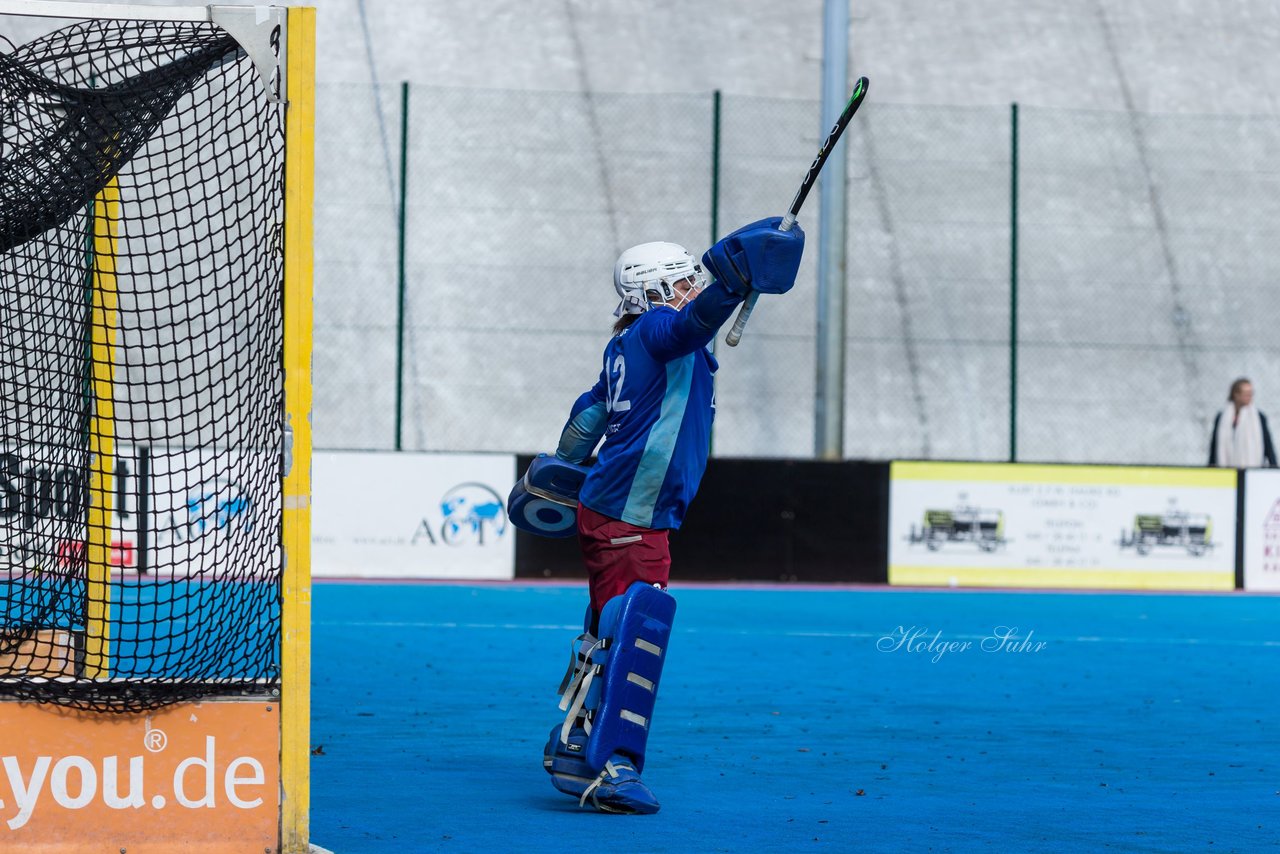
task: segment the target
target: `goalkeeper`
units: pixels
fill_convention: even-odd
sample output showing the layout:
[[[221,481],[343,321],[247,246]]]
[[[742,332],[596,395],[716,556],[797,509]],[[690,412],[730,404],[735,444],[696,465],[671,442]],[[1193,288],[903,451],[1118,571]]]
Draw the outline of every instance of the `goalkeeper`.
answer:
[[[605,439],[578,492],[577,533],[589,579],[590,607],[561,691],[565,722],[552,730],[543,762],[557,788],[604,812],[654,813],[660,805],[641,779],[648,729],[676,603],[666,591],[670,569],[668,531],[679,528],[705,469],[715,408],[713,377],[718,362],[705,346],[751,290],[780,295],[793,286],[803,250],[804,234],[798,226],[783,233],[776,217],[745,226],[710,247],[699,266],[685,249],[672,243],[646,243],[623,251],[614,269],[614,285],[620,297],[613,337],[605,347],[599,380],[574,403],[551,466],[581,465]]]

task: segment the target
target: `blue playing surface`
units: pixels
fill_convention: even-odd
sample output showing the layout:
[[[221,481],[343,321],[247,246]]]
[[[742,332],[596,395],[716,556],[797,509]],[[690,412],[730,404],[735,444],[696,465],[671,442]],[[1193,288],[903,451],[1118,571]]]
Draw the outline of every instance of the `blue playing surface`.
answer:
[[[280,617],[278,585],[237,582],[137,578],[111,581],[108,595],[110,618],[110,673],[115,678],[208,680],[262,678],[278,663],[278,651],[269,642],[278,632]],[[31,576],[16,582],[0,580],[0,626],[27,626],[54,627],[83,631],[87,584],[83,579]]]
[[[587,601],[585,585],[360,585],[329,583],[314,588],[312,840],[340,854],[367,852],[1062,851],[1252,851],[1280,849],[1280,598],[1241,595],[1138,595],[848,589],[673,587],[679,606],[643,776],[664,806],[656,816],[610,816],[589,812],[553,789],[541,765],[541,749],[558,714],[555,694]],[[1016,626],[1017,639],[991,640]]]

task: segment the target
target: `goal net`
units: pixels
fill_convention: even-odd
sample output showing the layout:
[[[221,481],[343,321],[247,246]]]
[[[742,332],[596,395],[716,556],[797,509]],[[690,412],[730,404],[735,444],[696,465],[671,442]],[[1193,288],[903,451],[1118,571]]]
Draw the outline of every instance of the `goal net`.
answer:
[[[284,106],[238,42],[214,23],[93,20],[66,25],[22,44],[0,37],[0,495],[0,693],[16,698],[98,711],[137,711],[212,694],[271,692],[278,685],[281,653],[283,479],[290,462],[284,400]]]

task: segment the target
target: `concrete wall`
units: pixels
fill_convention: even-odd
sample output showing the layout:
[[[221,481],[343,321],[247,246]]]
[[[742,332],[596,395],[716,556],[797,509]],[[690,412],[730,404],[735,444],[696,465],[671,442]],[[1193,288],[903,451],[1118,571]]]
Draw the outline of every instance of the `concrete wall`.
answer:
[[[1267,237],[1280,225],[1275,171],[1280,6],[1259,0],[1232,3],[1008,0],[958,6],[910,0],[853,3],[852,71],[872,78],[871,96],[851,131],[847,455],[1003,459],[1009,447],[1009,103],[1022,107],[1019,446],[1021,459],[1195,464],[1204,456],[1210,419],[1236,374],[1253,374],[1263,409],[1280,389],[1280,352],[1271,341],[1280,319],[1271,291],[1280,260]],[[699,253],[710,239],[710,91],[726,93],[719,231],[782,209],[817,143],[822,4],[749,2],[319,2],[316,442],[328,447],[390,447],[394,432],[396,240],[401,80],[410,80],[408,304],[404,438],[406,448],[536,450],[553,444],[572,396],[592,382],[614,300],[607,276],[618,250],[641,240],[675,238]],[[722,356],[716,453],[804,457],[812,447],[813,252],[793,294],[763,303],[742,348]],[[17,41],[46,24],[2,21],[0,32]],[[801,218],[812,238],[818,234],[815,202]]]

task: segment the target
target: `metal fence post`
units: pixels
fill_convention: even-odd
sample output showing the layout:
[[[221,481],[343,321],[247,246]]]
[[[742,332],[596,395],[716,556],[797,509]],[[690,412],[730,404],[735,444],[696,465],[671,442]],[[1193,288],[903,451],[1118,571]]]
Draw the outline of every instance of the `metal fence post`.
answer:
[[[846,322],[847,254],[847,140],[835,142],[818,187],[819,199],[817,270],[817,303],[814,388],[814,458],[839,461],[844,455]],[[833,128],[849,97],[849,42],[850,0],[824,0],[820,135]]]
[[[397,284],[398,289],[396,326],[397,330],[396,347],[395,439],[395,451],[403,450],[402,432],[403,422],[404,329],[405,325],[406,279],[405,259],[406,245],[407,151],[409,119],[409,83],[406,79],[401,85],[401,119],[399,181]]]
[[[717,89],[713,93],[712,122],[711,175],[710,220],[710,246],[718,239],[719,192],[721,148],[721,113],[722,95],[721,90]],[[713,421],[710,435],[708,454],[714,455],[715,422]],[[712,337],[710,345],[711,353],[715,353],[718,335]]]
[[[1018,366],[1018,163],[1019,143],[1018,106],[1015,101],[1011,106],[1010,234],[1010,419],[1009,462],[1017,462],[1017,388]]]
[[[710,240],[713,244],[718,238],[718,227],[721,142],[721,115],[722,93],[718,88],[713,94],[712,151],[711,176],[710,223],[711,232]]]

